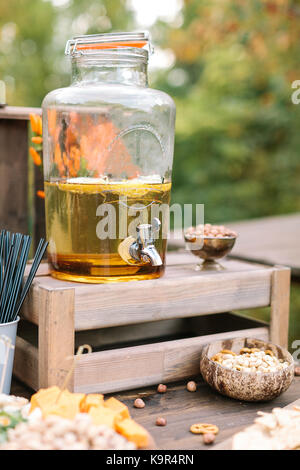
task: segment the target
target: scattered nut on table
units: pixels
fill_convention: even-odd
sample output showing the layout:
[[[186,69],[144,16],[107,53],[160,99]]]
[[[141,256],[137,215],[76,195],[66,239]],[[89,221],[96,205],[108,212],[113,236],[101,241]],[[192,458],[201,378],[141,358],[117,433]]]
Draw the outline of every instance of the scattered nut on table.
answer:
[[[294,370],[294,375],[296,376],[300,376],[300,366],[296,366]]]
[[[165,418],[161,417],[158,417],[156,420],[156,425],[159,426],[166,426],[167,422]]]
[[[159,384],[157,388],[157,392],[160,393],[166,393],[167,391],[167,386],[163,384]]]
[[[187,384],[187,390],[191,392],[195,392],[197,390],[197,386],[195,382],[193,381],[189,381]]]
[[[209,445],[213,443],[214,443],[215,439],[215,434],[211,433],[205,433],[203,436],[203,442],[205,445]]]
[[[137,408],[143,408],[145,407],[145,403],[141,398],[137,398],[134,402],[134,407]]]

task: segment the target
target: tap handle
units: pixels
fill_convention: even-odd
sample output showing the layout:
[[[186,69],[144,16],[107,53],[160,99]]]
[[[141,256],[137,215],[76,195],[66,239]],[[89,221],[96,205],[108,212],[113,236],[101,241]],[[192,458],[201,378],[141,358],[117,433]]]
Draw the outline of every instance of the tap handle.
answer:
[[[152,233],[155,234],[159,232],[160,231],[161,223],[159,219],[155,217],[154,217],[152,221]]]
[[[136,229],[137,231],[137,237],[138,241],[143,247],[148,246],[148,245],[153,243],[153,241],[156,237],[156,235],[159,231],[161,226],[161,221],[157,218],[153,218],[152,223],[153,224],[142,224],[138,225]]]
[[[139,225],[138,225],[136,229],[137,231],[137,240],[140,246],[141,245],[143,247],[147,246],[152,240],[151,224],[141,224]]]

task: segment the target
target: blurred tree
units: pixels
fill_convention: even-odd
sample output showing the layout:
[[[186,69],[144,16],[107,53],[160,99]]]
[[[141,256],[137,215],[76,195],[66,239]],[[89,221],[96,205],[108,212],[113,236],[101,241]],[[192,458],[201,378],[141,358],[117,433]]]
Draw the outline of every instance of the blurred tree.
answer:
[[[177,133],[175,157],[173,202],[205,202],[206,219],[213,222],[283,213],[300,210],[300,161],[299,157],[300,137],[298,126],[300,119],[300,106],[293,105],[291,99],[291,82],[300,77],[298,53],[300,27],[298,2],[286,0],[254,0],[250,2],[226,0],[185,0],[184,21],[180,29],[169,29],[166,39],[166,45],[172,48],[176,56],[176,62],[173,69],[159,79],[159,85],[176,98],[177,108]],[[180,79],[176,84],[176,76]]]
[[[30,0],[11,0],[0,3],[0,78],[5,80],[7,87],[7,100],[10,105],[20,105],[40,106],[42,99],[51,90],[69,84],[69,66],[68,61],[64,56],[64,49],[67,39],[76,34],[89,34],[108,31],[112,29],[124,30],[132,28],[132,15],[126,6],[125,0]]]
[[[155,73],[153,86],[164,90],[174,96],[177,106],[177,129],[174,164],[173,202],[197,202],[205,203],[206,219],[213,222],[284,213],[300,209],[300,161],[299,157],[300,137],[298,130],[300,107],[291,103],[291,81],[300,78],[300,69],[298,57],[298,41],[300,30],[300,12],[297,0],[185,0],[183,8],[176,21],[169,23],[159,20],[151,27],[155,43],[174,52],[175,62],[172,68]],[[69,65],[62,52],[67,39],[75,34],[137,29],[129,2],[124,0],[11,0],[0,4],[0,77],[7,83],[9,104],[39,106],[46,92],[69,83]]]

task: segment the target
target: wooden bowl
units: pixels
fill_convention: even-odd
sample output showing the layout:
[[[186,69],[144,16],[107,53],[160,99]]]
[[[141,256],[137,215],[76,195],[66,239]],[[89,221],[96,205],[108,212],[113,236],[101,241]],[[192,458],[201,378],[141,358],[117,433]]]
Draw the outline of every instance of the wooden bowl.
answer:
[[[274,399],[289,388],[294,376],[294,364],[293,359],[289,352],[279,346],[261,340],[249,338],[237,338],[228,340],[220,340],[212,343],[206,346],[202,349],[200,363],[200,371],[205,381],[213,388],[222,394],[238,400],[249,401],[268,401]],[[228,349],[238,354],[243,347],[252,348],[257,348],[263,350],[271,350],[277,358],[286,360],[290,365],[285,369],[274,372],[264,373],[248,372],[233,370],[225,367],[218,363],[211,360],[214,355],[224,349]]]

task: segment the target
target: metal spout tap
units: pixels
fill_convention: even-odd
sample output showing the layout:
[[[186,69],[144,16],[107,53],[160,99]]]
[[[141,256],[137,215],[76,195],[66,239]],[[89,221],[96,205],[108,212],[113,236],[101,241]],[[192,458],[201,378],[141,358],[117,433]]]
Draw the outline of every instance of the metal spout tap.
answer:
[[[142,251],[141,249],[141,256],[143,261],[146,262],[150,262],[152,266],[159,266],[163,265],[162,260],[154,245],[150,245],[152,246],[145,247]]]
[[[122,242],[119,246],[119,253],[122,258],[129,264],[138,262],[143,263],[151,263],[152,266],[161,266],[163,263],[161,258],[157,250],[154,245],[154,238],[155,233],[159,232],[161,224],[158,218],[154,218],[152,224],[141,224],[137,226],[137,236],[136,240],[133,238],[129,237]]]

